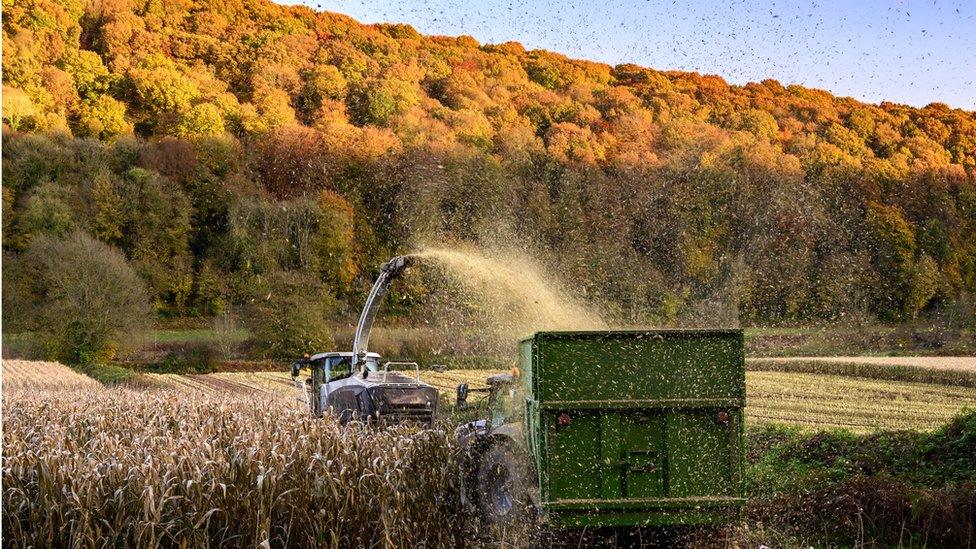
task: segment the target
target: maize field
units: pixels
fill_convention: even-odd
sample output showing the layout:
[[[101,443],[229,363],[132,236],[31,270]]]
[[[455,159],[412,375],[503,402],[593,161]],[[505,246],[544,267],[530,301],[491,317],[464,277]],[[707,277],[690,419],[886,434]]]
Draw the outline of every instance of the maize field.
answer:
[[[4,547],[209,546],[425,547],[456,546],[460,532],[457,459],[446,432],[405,427],[377,430],[355,425],[343,428],[330,419],[314,420],[289,397],[271,393],[161,389],[102,388],[71,376],[72,371],[60,365],[34,366],[31,384],[25,384],[19,365],[5,362],[3,413],[3,493]]]

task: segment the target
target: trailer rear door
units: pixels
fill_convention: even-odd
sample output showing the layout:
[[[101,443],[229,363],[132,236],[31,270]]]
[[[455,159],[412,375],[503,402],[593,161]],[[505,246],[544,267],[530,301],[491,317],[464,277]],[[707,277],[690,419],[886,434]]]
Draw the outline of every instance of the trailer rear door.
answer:
[[[523,374],[527,395],[529,446],[535,454],[543,509],[556,518],[572,523],[602,525],[671,523],[675,517],[685,517],[677,522],[713,522],[703,510],[741,504],[740,487],[742,468],[742,409],[744,405],[744,366],[741,331],[661,331],[657,332],[603,332],[541,333],[523,343]]]

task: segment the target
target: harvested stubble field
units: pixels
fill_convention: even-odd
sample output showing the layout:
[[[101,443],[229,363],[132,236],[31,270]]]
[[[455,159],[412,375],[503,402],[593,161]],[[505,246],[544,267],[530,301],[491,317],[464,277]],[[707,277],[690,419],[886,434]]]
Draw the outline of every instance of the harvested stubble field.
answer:
[[[856,364],[882,366],[898,368],[903,367],[962,372],[969,373],[976,375],[976,356],[831,356],[797,356],[795,357],[760,357],[749,359],[753,362],[792,363],[802,363],[807,362],[833,364]]]
[[[794,373],[822,374],[895,381],[910,381],[955,386],[976,387],[976,357],[930,357],[922,356],[900,357],[860,356],[845,357],[831,356],[823,357],[755,357],[747,360],[746,367],[748,371],[772,371]]]
[[[893,381],[820,374],[781,372],[747,372],[747,422],[754,424],[784,424],[813,429],[842,428],[861,433],[884,429],[932,430],[942,425],[964,409],[976,407],[976,388],[926,383]]]
[[[27,389],[50,389],[54,388],[69,389],[100,388],[101,384],[89,377],[56,362],[45,362],[6,359],[2,360],[2,386],[5,394]]]

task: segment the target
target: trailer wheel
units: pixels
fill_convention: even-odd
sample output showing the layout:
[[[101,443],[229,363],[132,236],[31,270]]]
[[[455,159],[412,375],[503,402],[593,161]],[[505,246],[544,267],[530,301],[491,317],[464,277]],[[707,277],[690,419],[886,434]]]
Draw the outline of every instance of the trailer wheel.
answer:
[[[485,522],[496,525],[505,525],[517,523],[527,517],[530,503],[526,486],[527,475],[525,469],[507,444],[497,443],[491,446],[482,454],[477,473],[478,501],[481,514]]]

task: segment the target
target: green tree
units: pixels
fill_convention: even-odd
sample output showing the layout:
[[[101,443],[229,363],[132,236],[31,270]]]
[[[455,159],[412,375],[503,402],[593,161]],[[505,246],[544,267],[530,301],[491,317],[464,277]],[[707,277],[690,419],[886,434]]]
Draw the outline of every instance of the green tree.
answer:
[[[862,137],[855,132],[839,124],[835,123],[829,126],[825,132],[825,137],[827,141],[835,145],[849,154],[857,156],[863,154],[866,149],[865,143]]]
[[[245,131],[252,134],[259,134],[295,123],[295,114],[290,102],[290,96],[283,90],[265,86],[255,91],[253,104],[243,104],[241,111],[242,126]]]
[[[740,128],[744,130],[752,133],[758,137],[772,141],[776,139],[778,135],[779,127],[774,117],[768,112],[756,109],[749,109],[742,114]]]
[[[908,293],[906,297],[905,312],[915,318],[919,312],[926,307],[935,296],[939,288],[939,269],[934,259],[923,253],[913,267]]]
[[[196,84],[185,75],[174,62],[162,55],[154,54],[143,58],[129,73],[140,106],[147,111],[150,117],[156,118],[165,113],[181,114],[188,109],[192,101],[199,96],[200,92]]]
[[[124,198],[124,221],[121,244],[137,270],[147,283],[152,296],[154,309],[161,314],[185,314],[192,291],[192,260],[189,255],[189,242],[191,235],[191,203],[180,188],[156,172],[139,168],[131,168],[122,181],[120,193]]]
[[[34,189],[29,196],[20,221],[22,225],[21,229],[30,237],[41,235],[50,235],[56,237],[60,237],[69,233],[75,226],[74,214],[70,205],[71,199],[71,194],[69,190],[54,183],[48,182]]]
[[[98,239],[111,244],[119,242],[122,236],[122,228],[124,221],[123,201],[117,190],[117,186],[112,174],[106,170],[102,170],[93,178],[89,192],[90,198],[90,207],[91,211],[89,225],[91,233]]]
[[[305,120],[309,122],[314,122],[312,117],[321,107],[324,100],[335,100],[344,99],[347,91],[347,83],[340,70],[332,65],[322,65],[309,72],[306,77],[299,100],[299,106]]]
[[[186,253],[190,224],[190,202],[182,191],[156,172],[139,168],[132,168],[127,173],[122,185],[125,205],[124,247],[133,258],[146,259],[163,259]]]
[[[419,103],[419,88],[414,84],[399,78],[390,78],[388,79],[376,79],[367,83],[358,96],[358,102],[354,107],[354,111],[360,123],[365,124],[386,125],[394,115],[401,114],[411,107]]]
[[[870,241],[874,267],[879,280],[876,296],[877,308],[887,315],[899,318],[912,313],[909,295],[914,274],[916,244],[914,232],[898,207],[885,205],[871,201],[867,206],[866,220],[870,231]]]
[[[14,282],[10,288],[6,282],[3,295],[5,320],[10,321],[12,329],[31,332],[39,351],[48,358],[71,364],[87,364],[112,360],[119,352],[132,348],[148,321],[148,302],[143,284],[119,251],[78,231],[63,239],[45,236],[35,238],[28,250],[4,267],[5,281]]]
[[[354,214],[352,206],[338,194],[326,190],[320,192],[317,198],[317,206],[320,212],[316,234],[312,245],[318,258],[321,279],[333,288],[342,291],[348,291],[357,270],[354,260]]]
[[[918,239],[919,248],[934,259],[940,264],[944,264],[950,257],[952,252],[952,244],[944,223],[939,218],[933,217],[926,221],[919,232]]]
[[[15,217],[14,205],[16,198],[16,193],[13,187],[2,186],[2,219],[2,234],[4,245],[8,246],[12,238],[16,238],[16,233],[14,230],[14,215]]]
[[[108,71],[97,53],[85,50],[71,50],[62,57],[59,63],[59,67],[71,76],[78,94],[83,99],[88,99],[108,93],[117,77]]]

